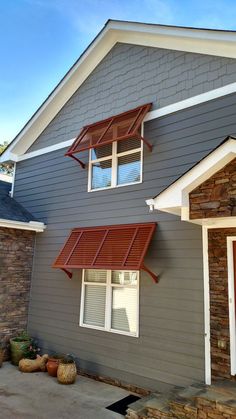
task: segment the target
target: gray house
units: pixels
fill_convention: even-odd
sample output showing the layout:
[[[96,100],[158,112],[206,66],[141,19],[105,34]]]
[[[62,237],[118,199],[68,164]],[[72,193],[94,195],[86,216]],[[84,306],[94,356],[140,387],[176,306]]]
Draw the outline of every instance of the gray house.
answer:
[[[236,143],[233,135],[236,131],[236,34],[232,32],[152,25],[129,22],[109,21],[1,156],[1,162],[15,162],[15,172],[11,196],[33,216],[36,224],[30,224],[31,233],[35,238],[28,321],[28,331],[38,338],[45,351],[71,352],[77,357],[80,368],[88,373],[142,388],[161,389],[173,384],[186,385],[196,381],[210,383],[213,378],[232,378],[236,373],[236,360],[234,262],[236,247]],[[4,219],[0,228],[25,231],[26,225],[13,224]]]

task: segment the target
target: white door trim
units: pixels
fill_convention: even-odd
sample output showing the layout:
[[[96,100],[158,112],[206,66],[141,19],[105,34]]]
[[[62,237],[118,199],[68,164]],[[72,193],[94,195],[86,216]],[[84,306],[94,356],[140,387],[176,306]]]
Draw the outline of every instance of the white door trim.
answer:
[[[208,226],[202,226],[202,235],[203,257],[203,269],[204,291],[204,326],[205,348],[205,383],[210,386],[211,383],[211,356],[210,333],[210,294],[209,277],[208,242]]]
[[[231,375],[236,375],[236,333],[235,326],[236,328],[235,319],[235,305],[234,282],[234,261],[233,246],[233,242],[236,241],[236,236],[227,237],[227,256],[228,278],[228,293],[229,315],[229,320],[230,342],[230,355]]]

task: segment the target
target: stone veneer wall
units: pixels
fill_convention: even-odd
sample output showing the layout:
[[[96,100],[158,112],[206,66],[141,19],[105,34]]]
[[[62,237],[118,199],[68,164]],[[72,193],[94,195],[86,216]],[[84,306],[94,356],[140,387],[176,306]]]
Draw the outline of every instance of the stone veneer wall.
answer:
[[[34,232],[17,229],[0,228],[0,340],[7,342],[9,338],[15,335],[19,332],[26,329],[27,325],[28,306],[30,289],[33,254],[35,236]]]
[[[227,236],[236,236],[236,228],[228,228],[224,229],[209,229],[208,236],[209,243],[208,247],[209,253],[209,269],[210,291],[210,316],[211,338],[211,352],[212,374],[212,378],[230,378],[230,344],[229,321],[228,298],[228,280],[227,257]],[[222,349],[218,348],[218,340],[224,340],[226,343],[226,349]]]
[[[210,178],[192,191],[189,196],[190,204],[190,219],[198,219],[216,217],[221,217],[236,216],[236,158]]]

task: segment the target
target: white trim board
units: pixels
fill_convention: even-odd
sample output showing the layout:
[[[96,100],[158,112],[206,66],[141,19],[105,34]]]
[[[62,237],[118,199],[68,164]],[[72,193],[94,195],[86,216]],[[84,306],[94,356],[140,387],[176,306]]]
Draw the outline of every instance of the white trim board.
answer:
[[[234,263],[233,246],[233,242],[236,241],[236,236],[227,237],[227,254],[228,276],[228,294],[229,314],[229,318],[230,340],[230,357],[231,371],[231,375],[236,375],[236,335],[235,312],[235,303],[234,280]]]
[[[203,271],[204,293],[204,323],[205,355],[205,382],[207,385],[211,385],[211,357],[210,334],[210,298],[209,275],[208,251],[208,227],[202,226],[202,238],[203,260]]]
[[[0,225],[1,227],[18,229],[27,230],[38,232],[42,232],[45,230],[46,226],[44,223],[40,222],[31,221],[27,222],[13,221],[15,220],[0,219]]]
[[[2,181],[8,183],[12,183],[12,176],[5,174],[0,174],[0,181]]]
[[[219,98],[232,93],[236,93],[236,82],[227,85],[223,87],[215,89],[205,93],[197,95],[192,97],[158,109],[148,112],[144,120],[144,123],[184,109]],[[73,138],[68,140],[49,146],[41,148],[41,149],[23,154],[18,155],[9,151],[6,155],[4,153],[0,158],[0,163],[10,160],[16,162],[21,161],[35,157],[54,151],[64,148],[69,148],[74,142],[75,138]]]
[[[72,145],[75,140],[75,138],[69,140],[61,142],[51,146],[45,147],[41,149],[27,153],[23,155],[15,156],[16,162],[17,162],[29,159],[35,157],[51,152],[59,150],[59,149],[68,148]]]
[[[146,122],[178,111],[209,101],[222,97],[226,95],[231,94],[236,92],[236,82],[234,82],[219,88],[203,93],[175,103],[156,110],[151,111],[145,116],[144,122]]]
[[[4,161],[11,160],[12,153],[19,155],[24,154],[73,94],[81,85],[117,42],[182,51],[226,57],[236,58],[236,32],[223,31],[200,29],[202,30],[131,22],[114,21],[110,20],[68,72],[62,80],[13,141],[4,153]]]

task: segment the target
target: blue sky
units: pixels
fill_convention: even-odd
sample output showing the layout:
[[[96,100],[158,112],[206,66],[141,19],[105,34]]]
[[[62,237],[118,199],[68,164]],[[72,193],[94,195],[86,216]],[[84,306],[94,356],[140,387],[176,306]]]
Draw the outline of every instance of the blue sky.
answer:
[[[207,27],[211,28],[236,30],[236,2],[232,0],[74,0],[0,0],[0,49],[1,53],[0,70],[0,142],[12,140],[33,113],[51,91],[109,18],[140,21],[155,23],[185,26]]]

